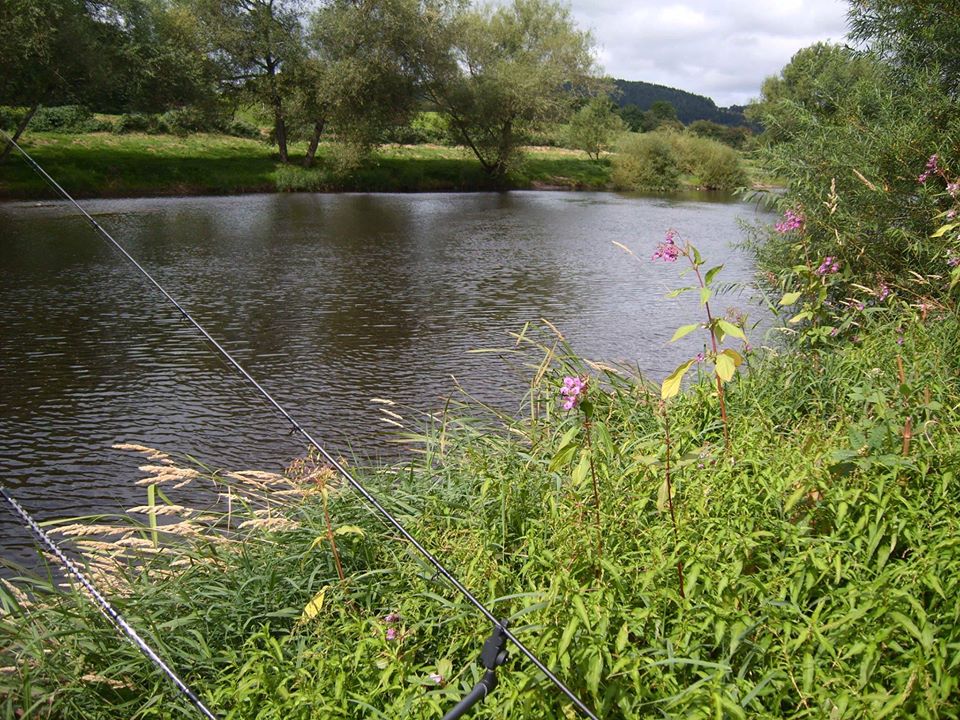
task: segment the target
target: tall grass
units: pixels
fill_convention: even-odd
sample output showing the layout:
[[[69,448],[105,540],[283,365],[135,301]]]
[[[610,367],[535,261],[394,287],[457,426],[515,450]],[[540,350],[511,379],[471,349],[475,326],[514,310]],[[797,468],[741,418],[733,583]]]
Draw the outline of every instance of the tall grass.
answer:
[[[726,454],[710,377],[694,385],[670,407],[670,496],[663,493],[666,453],[655,388],[629,372],[575,360],[555,338],[523,335],[517,351],[537,369],[523,413],[509,417],[463,397],[441,413],[410,423],[401,438],[418,452],[411,462],[363,474],[394,512],[603,717],[956,717],[960,662],[960,521],[956,512],[960,464],[960,362],[950,350],[960,344],[955,316],[912,320],[879,318],[862,329],[860,342],[828,353],[753,355],[751,371],[727,385],[731,448]],[[232,517],[207,513],[182,519],[176,541],[119,563],[109,575],[117,604],[217,711],[230,718],[439,718],[480,675],[475,658],[490,628],[350,492],[332,489],[327,502],[346,580],[339,579],[314,468],[265,484],[249,473],[213,479],[231,483]],[[59,593],[49,581],[33,580],[3,591],[0,621],[0,708],[55,718],[183,717],[189,709],[76,592]],[[519,657],[500,671],[501,685],[474,717],[556,718],[572,712],[547,682]],[[579,418],[558,408],[561,377],[591,375],[591,444],[577,445]],[[594,544],[595,496],[603,532],[602,558]],[[913,417],[913,443],[903,452],[905,417]],[[591,453],[595,477],[579,471],[584,451]],[[149,541],[150,525],[126,537]]]

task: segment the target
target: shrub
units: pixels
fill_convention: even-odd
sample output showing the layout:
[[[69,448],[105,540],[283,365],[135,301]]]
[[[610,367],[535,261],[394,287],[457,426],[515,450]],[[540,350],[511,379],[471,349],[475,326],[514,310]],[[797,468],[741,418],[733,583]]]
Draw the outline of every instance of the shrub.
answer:
[[[670,133],[668,137],[674,150],[677,154],[682,171],[696,177],[701,188],[709,190],[733,190],[746,184],[747,177],[741,163],[739,154],[731,148],[718,141],[689,134]]]
[[[96,120],[90,110],[82,106],[75,105],[67,106],[43,107],[39,109],[31,120],[30,125],[31,130],[46,132],[67,132],[76,133],[93,132],[103,130],[105,126],[104,122]]]
[[[124,113],[113,127],[113,131],[118,134],[135,133],[159,134],[165,129],[161,124],[157,115],[141,113]]]
[[[629,134],[622,143],[619,152],[613,159],[612,180],[617,188],[630,190],[672,190],[678,187],[680,174],[679,159],[668,137],[664,133]]]
[[[184,107],[168,110],[159,117],[160,126],[170,133],[183,136],[195,133],[208,132],[216,132],[220,130],[225,130],[229,127],[215,115],[195,107]]]
[[[228,134],[236,137],[254,139],[261,139],[261,133],[259,128],[251,123],[241,120],[233,120],[228,124],[227,129]]]
[[[0,106],[0,129],[10,131],[14,131],[28,110],[28,108],[7,106]]]

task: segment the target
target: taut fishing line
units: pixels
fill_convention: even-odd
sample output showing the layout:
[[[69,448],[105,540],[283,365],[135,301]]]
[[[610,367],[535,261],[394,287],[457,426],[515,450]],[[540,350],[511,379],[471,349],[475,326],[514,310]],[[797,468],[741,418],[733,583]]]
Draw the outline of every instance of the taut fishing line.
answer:
[[[0,130],[1,134],[14,146],[32,168],[36,172],[79,211],[97,233],[117,250],[150,282],[244,379],[248,381],[273,408],[289,422],[293,429],[297,432],[398,532],[478,611],[494,626],[494,635],[501,635],[508,640],[564,694],[583,715],[593,720],[599,719],[581,699],[568,687],[530,650],[480,601],[430,552],[335,458],[295,420],[287,410],[266,390],[250,374],[170,293],[165,290],[133,256],[116,240],[19,145],[5,132]]]

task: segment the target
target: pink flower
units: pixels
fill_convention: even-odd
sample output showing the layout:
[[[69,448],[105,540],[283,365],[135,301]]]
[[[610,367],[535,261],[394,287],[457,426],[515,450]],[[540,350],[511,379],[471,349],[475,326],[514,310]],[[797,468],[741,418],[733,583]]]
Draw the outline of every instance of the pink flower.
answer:
[[[878,290],[878,301],[882,302],[891,294],[891,290],[885,283],[881,283],[881,284]]]
[[[566,411],[572,410],[579,403],[583,396],[588,379],[584,378],[569,376],[565,376],[560,392],[562,397],[561,407]]]
[[[394,612],[390,612],[392,613],[387,614],[383,619],[385,623],[390,624],[394,623],[399,622],[400,618],[399,614]]]
[[[802,229],[806,218],[799,211],[787,210],[784,214],[784,219],[775,225],[775,228],[778,233],[785,234],[795,230]]]
[[[389,641],[394,641],[397,637],[397,632],[395,628],[391,627],[387,629],[385,637]]]
[[[439,685],[443,684],[444,680],[443,676],[437,673],[430,673],[429,677],[435,684]]]
[[[923,184],[931,175],[939,172],[938,161],[938,154],[934,154],[928,159],[925,170],[918,178],[918,183]]]
[[[831,256],[826,256],[815,272],[818,276],[824,276],[838,272],[840,267],[839,262]]]
[[[948,193],[953,197],[957,197],[958,194],[960,194],[960,182],[954,182],[952,183],[948,183],[946,188]]]
[[[667,262],[675,262],[681,253],[680,247],[676,245],[675,241],[678,235],[677,230],[671,229],[666,232],[664,241],[658,244],[656,251],[652,256],[653,260],[661,259]]]

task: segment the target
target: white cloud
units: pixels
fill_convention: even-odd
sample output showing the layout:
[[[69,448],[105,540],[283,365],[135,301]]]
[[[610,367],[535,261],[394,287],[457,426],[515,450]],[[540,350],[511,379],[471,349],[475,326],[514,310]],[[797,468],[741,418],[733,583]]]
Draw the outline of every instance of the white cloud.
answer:
[[[571,10],[581,29],[591,29],[598,47],[597,58],[608,75],[627,80],[641,80],[670,86],[711,97],[720,105],[742,104],[757,96],[763,79],[779,71],[796,51],[818,41],[844,41],[847,3],[842,0],[714,0],[710,2],[657,2],[653,0],[571,0]]]

